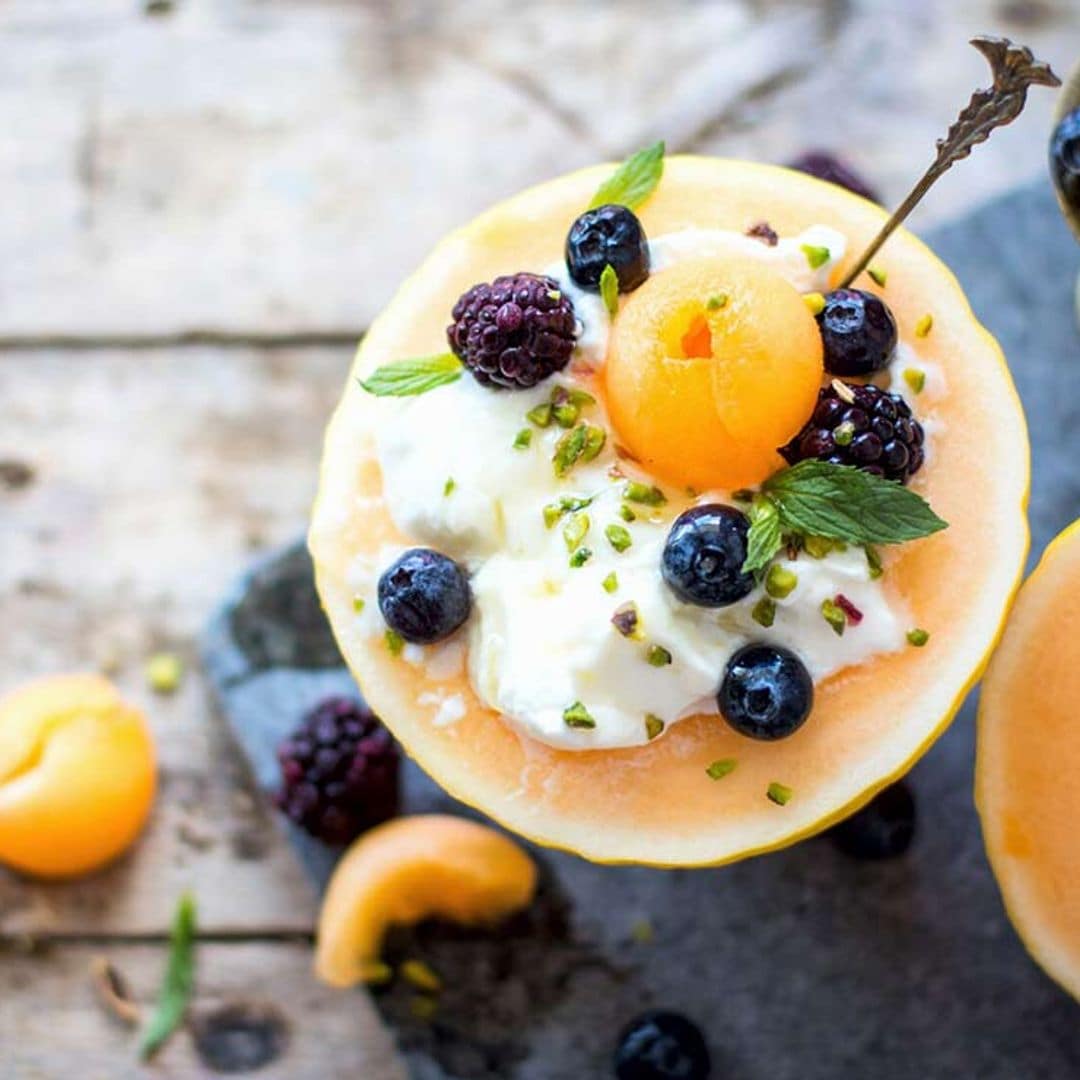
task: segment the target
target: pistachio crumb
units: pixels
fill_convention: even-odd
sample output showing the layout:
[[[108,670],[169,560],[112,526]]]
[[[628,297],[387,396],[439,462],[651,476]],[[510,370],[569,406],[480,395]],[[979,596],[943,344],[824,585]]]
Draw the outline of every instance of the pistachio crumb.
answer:
[[[770,783],[766,792],[768,799],[778,805],[783,806],[787,804],[794,794],[791,788],[781,783],[775,781]]]
[[[655,936],[655,931],[652,922],[647,918],[640,918],[634,922],[631,928],[630,933],[631,940],[636,944],[643,945],[651,944]]]
[[[395,631],[391,629],[387,629],[384,636],[386,646],[391,655],[398,656],[402,653],[404,646],[404,639]]]
[[[846,627],[847,617],[844,611],[834,600],[827,598],[821,603],[821,613],[824,619],[838,636],[843,636]]]
[[[835,428],[833,434],[834,440],[837,446],[846,447],[852,443],[856,434],[854,424],[850,421],[844,421]]]
[[[867,545],[864,549],[868,566],[868,575],[871,580],[876,580],[883,576],[884,570],[879,553],[876,548]]]
[[[354,613],[358,615],[362,613],[366,605],[365,599],[358,595],[354,596],[352,604]]]
[[[812,292],[803,294],[804,302],[814,316],[819,314],[824,310],[826,302],[823,294],[819,292]]]
[[[628,549],[632,544],[632,537],[628,530],[622,526],[614,523],[608,525],[605,529],[605,535],[612,547],[615,551],[621,553]]]
[[[576,701],[563,711],[564,722],[568,727],[582,729],[593,729],[596,725],[596,721],[580,701]]]
[[[548,504],[543,507],[542,513],[545,526],[549,529],[553,528],[562,516],[563,512],[562,508],[555,504]]]
[[[903,378],[911,390],[917,394],[921,393],[925,387],[926,377],[925,371],[917,368],[908,368],[903,371]]]
[[[727,305],[729,298],[726,293],[720,293],[709,297],[706,303],[707,310],[712,311],[720,310]]]
[[[755,605],[751,613],[754,620],[760,625],[765,628],[770,628],[774,624],[776,613],[776,605],[774,600],[767,596],[762,596]]]
[[[403,979],[419,990],[432,994],[439,993],[442,989],[442,981],[438,974],[424,961],[415,959],[405,960],[400,966],[399,972]]]
[[[812,535],[808,535],[803,538],[803,550],[814,559],[821,559],[825,557],[834,550],[836,550],[835,542],[827,538]]]
[[[163,652],[154,655],[147,661],[145,669],[146,680],[151,690],[159,694],[170,694],[175,692],[182,682],[184,671],[182,660],[176,654]]]
[[[798,583],[798,576],[794,572],[783,567],[774,562],[768,570],[765,580],[765,590],[769,597],[776,599],[786,598],[796,587]]]
[[[619,515],[625,522],[629,523],[637,520],[637,515],[630,506],[625,503],[622,503],[619,510]]]
[[[655,507],[664,505],[667,501],[665,494],[658,487],[631,480],[627,482],[624,488],[623,497],[630,502]]]
[[[523,428],[517,434],[513,442],[514,449],[526,449],[531,446],[532,436],[532,429],[528,428]]]
[[[613,571],[606,576],[602,582],[602,586],[605,591],[610,594],[615,592],[618,588],[618,581],[617,574]]]
[[[569,552],[573,552],[578,549],[590,529],[591,523],[589,516],[584,513],[574,513],[563,527],[563,537]]]
[[[920,318],[915,325],[914,331],[917,338],[924,338],[928,336],[933,326],[934,322],[932,314],[927,313]]]
[[[592,556],[593,552],[589,547],[579,547],[571,554],[569,561],[570,568],[579,568],[585,565]]]
[[[930,636],[929,632],[921,628],[913,628],[907,632],[906,638],[910,644],[915,647],[920,648],[926,645],[929,640]]]
[[[553,406],[549,403],[543,403],[526,412],[526,419],[531,423],[538,427],[544,428],[549,427],[553,419]]]
[[[452,477],[448,477],[444,483],[443,492],[444,497],[448,497],[453,493],[456,488],[456,480]]]
[[[887,281],[887,271],[880,267],[871,265],[873,266],[868,267],[867,272],[871,279],[880,287],[885,288]]]
[[[670,665],[673,661],[673,657],[670,651],[663,647],[657,644],[653,644],[648,647],[646,654],[647,663],[655,667],[662,667]]]
[[[645,724],[647,737],[650,742],[656,738],[664,731],[665,725],[662,719],[652,713],[647,713],[645,717]]]
[[[707,775],[713,780],[718,780],[728,775],[735,770],[737,764],[737,760],[733,758],[714,760],[706,769]]]
[[[822,245],[802,244],[801,249],[806,257],[809,266],[813,269],[818,269],[830,260],[831,254],[829,248]]]

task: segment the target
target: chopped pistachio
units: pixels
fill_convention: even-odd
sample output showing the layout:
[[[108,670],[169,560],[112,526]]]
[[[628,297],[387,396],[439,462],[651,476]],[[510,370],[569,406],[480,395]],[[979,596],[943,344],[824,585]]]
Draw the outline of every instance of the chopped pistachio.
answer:
[[[596,726],[595,720],[584,705],[580,701],[576,701],[563,711],[564,722],[569,728],[592,729]]]
[[[803,548],[807,554],[816,559],[821,559],[825,557],[831,552],[836,549],[835,542],[830,539],[822,537],[808,535],[803,538],[802,542]]]
[[[727,305],[729,298],[726,293],[720,293],[709,297],[706,303],[707,310],[712,311],[720,310]]]
[[[845,447],[851,444],[855,435],[855,428],[853,423],[849,421],[844,421],[834,429],[833,436],[836,446]]]
[[[444,497],[450,496],[456,488],[456,482],[453,477],[448,477],[444,483],[443,492]]]
[[[768,570],[765,580],[765,589],[769,597],[776,599],[784,599],[794,590],[798,583],[798,577],[794,572],[783,567],[774,562]]]
[[[543,428],[549,427],[553,419],[553,406],[549,403],[543,403],[526,412],[526,419],[536,426]]]
[[[879,552],[872,546],[865,547],[865,553],[868,566],[868,573],[871,580],[879,579],[884,573],[884,571]]]
[[[783,806],[787,804],[794,794],[791,788],[778,782],[773,782],[769,784],[766,794],[768,798],[777,805]]]
[[[358,615],[362,613],[366,605],[366,602],[364,598],[360,596],[354,596],[353,601],[353,611]]]
[[[645,724],[647,737],[650,742],[659,736],[664,730],[665,726],[664,721],[653,713],[647,713],[645,717]]]
[[[581,456],[583,461],[587,462],[596,458],[604,447],[606,440],[606,433],[603,428],[592,425],[586,425],[586,436],[584,448]]]
[[[559,521],[564,512],[561,507],[555,504],[548,504],[543,507],[542,513],[545,526],[550,529]]]
[[[912,646],[920,648],[926,645],[929,640],[930,636],[929,632],[921,628],[913,628],[907,632],[906,636],[908,641]]]
[[[388,650],[393,656],[398,656],[402,653],[405,643],[403,638],[395,631],[391,629],[387,629],[385,633],[385,643]]]
[[[904,380],[912,391],[917,394],[921,393],[925,387],[926,377],[925,371],[917,368],[906,368],[903,372],[903,376]]]
[[[592,557],[593,551],[587,547],[579,547],[574,551],[570,557],[569,564],[571,568],[581,568]]]
[[[566,403],[554,405],[552,409],[553,418],[558,425],[565,429],[571,429],[580,417],[580,407],[569,402]]]
[[[566,400],[571,404],[581,407],[596,404],[596,400],[592,395],[585,391],[578,388],[570,388],[565,390],[566,396]]]
[[[618,588],[618,581],[617,574],[613,571],[606,576],[602,582],[602,586],[605,591],[610,594],[614,593]]]
[[[631,600],[618,607],[612,616],[611,623],[624,637],[641,640],[642,634],[640,616],[636,604]]]
[[[176,654],[162,652],[154,655],[146,662],[145,673],[147,683],[154,692],[160,694],[170,694],[175,692],[182,682],[184,671],[182,660]]]
[[[885,288],[887,281],[887,273],[883,268],[872,265],[867,270],[868,274],[875,283],[880,287]]]
[[[728,775],[736,769],[738,760],[731,758],[715,760],[706,768],[706,772],[709,777],[714,780],[718,780]]]
[[[804,302],[814,316],[819,314],[824,310],[826,302],[823,294],[819,292],[812,292],[803,294]]]
[[[562,296],[561,290],[555,289],[548,289],[547,294],[548,298],[556,302],[560,300]]]
[[[624,499],[634,503],[655,507],[664,505],[667,501],[666,496],[658,487],[630,480],[626,483],[623,493]]]
[[[629,523],[637,520],[637,515],[631,507],[625,503],[622,503],[619,510],[619,515],[624,521]]]
[[[581,457],[583,453],[587,436],[586,425],[581,424],[561,436],[556,444],[553,460],[555,475],[561,478],[569,472]]]
[[[924,338],[928,336],[933,326],[934,321],[932,314],[928,313],[922,316],[917,322],[914,329],[915,336],[919,338]]]
[[[529,428],[523,428],[517,434],[512,445],[516,449],[526,449],[531,446],[532,436],[532,430]]]
[[[442,989],[442,981],[438,974],[424,961],[411,959],[402,963],[399,968],[399,973],[403,979],[419,990],[434,994],[439,993]]]
[[[821,612],[824,619],[838,636],[843,636],[847,623],[847,617],[844,611],[834,600],[826,598],[821,605]]]
[[[377,987],[388,985],[393,979],[393,969],[385,961],[366,961],[362,967],[360,979],[366,986]]]
[[[620,553],[628,549],[632,543],[632,538],[630,532],[624,527],[614,523],[608,525],[605,529],[605,535],[614,550]]]
[[[673,660],[671,652],[662,646],[654,644],[649,646],[646,653],[646,658],[649,664],[655,667],[662,667],[670,665]]]
[[[813,269],[818,269],[830,260],[831,254],[829,248],[824,246],[807,244],[802,244],[801,249],[805,255],[809,266]]]
[[[584,513],[575,513],[563,527],[563,535],[568,551],[573,552],[578,549],[588,532],[591,524],[589,516]]]
[[[649,919],[642,918],[635,921],[631,928],[630,933],[631,940],[636,944],[643,945],[651,944],[655,936],[655,931],[653,925]]]
[[[776,605],[774,600],[767,596],[760,598],[752,610],[752,618],[760,625],[766,628],[770,628],[774,624],[776,613]]]

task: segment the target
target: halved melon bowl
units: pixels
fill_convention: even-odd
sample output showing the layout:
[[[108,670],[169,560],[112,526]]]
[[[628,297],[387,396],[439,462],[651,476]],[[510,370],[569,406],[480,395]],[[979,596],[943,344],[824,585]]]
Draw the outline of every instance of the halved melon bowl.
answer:
[[[452,795],[527,838],[602,862],[681,866],[719,864],[789,844],[846,816],[910,767],[944,729],[983,670],[1017,586],[1027,550],[1028,442],[1023,414],[1001,351],[976,319],[951,272],[912,234],[900,230],[877,259],[888,272],[884,289],[864,275],[857,285],[883,295],[920,361],[939,374],[938,390],[926,408],[932,457],[911,485],[950,525],[944,532],[888,550],[884,586],[893,602],[931,635],[927,647],[892,650],[835,673],[817,685],[813,713],[804,727],[782,742],[758,742],[737,734],[714,715],[690,716],[644,746],[588,751],[555,747],[530,738],[481,702],[465,673],[438,677],[387,649],[382,635],[357,616],[350,566],[389,547],[416,543],[397,529],[388,511],[373,433],[380,402],[358,384],[379,366],[444,349],[446,323],[456,299],[474,283],[521,270],[541,270],[560,259],[567,229],[612,169],[602,165],[561,177],[500,204],[442,242],[400,290],[365,338],[327,433],[320,488],[309,536],[320,594],[343,654],[369,702],[413,757]],[[669,158],[661,184],[637,212],[649,237],[694,227],[744,232],[762,219],[784,237],[822,223],[846,234],[848,255],[831,271],[834,284],[885,220],[881,208],[830,184],[781,168],[703,158]],[[712,762],[737,758],[738,768],[717,783],[705,772]],[[439,701],[461,700],[464,716],[441,723]],[[773,783],[791,790],[784,806],[765,796]],[[927,315],[933,316],[932,333],[915,335]]]

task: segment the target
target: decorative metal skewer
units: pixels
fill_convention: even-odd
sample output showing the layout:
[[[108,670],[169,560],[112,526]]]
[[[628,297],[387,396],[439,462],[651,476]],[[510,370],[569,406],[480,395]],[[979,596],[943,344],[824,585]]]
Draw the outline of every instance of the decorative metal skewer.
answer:
[[[944,138],[937,140],[937,156],[925,173],[871,242],[869,246],[843,279],[840,287],[848,287],[867,266],[886,240],[907,217],[931,187],[951,166],[969,155],[974,147],[988,138],[994,128],[1012,123],[1024,108],[1028,88],[1033,85],[1060,86],[1060,81],[1048,64],[1035,60],[1029,48],[1015,45],[1007,39],[979,35],[970,43],[986,57],[992,69],[993,83],[992,88],[976,90]]]

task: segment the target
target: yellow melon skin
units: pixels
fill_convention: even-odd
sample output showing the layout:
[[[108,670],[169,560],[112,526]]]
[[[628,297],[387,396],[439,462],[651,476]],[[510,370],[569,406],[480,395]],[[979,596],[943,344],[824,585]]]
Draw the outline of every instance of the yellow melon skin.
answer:
[[[945,392],[918,410],[935,423],[931,460],[912,484],[951,525],[945,532],[886,552],[885,584],[933,636],[927,648],[894,653],[837,674],[818,686],[813,716],[792,738],[760,744],[739,736],[714,717],[689,718],[644,747],[598,752],[559,751],[522,737],[477,699],[464,676],[433,683],[420,669],[388,654],[381,636],[360,631],[347,570],[358,554],[372,558],[385,544],[406,542],[387,515],[370,428],[381,403],[356,382],[381,364],[442,349],[448,313],[459,294],[474,283],[516,270],[541,268],[560,258],[566,230],[613,168],[607,164],[564,176],[505,201],[444,240],[400,290],[365,338],[326,436],[321,482],[310,533],[318,587],[341,650],[370,703],[414,757],[449,793],[540,844],[571,850],[593,861],[671,866],[714,865],[783,846],[822,829],[858,807],[910,767],[944,729],[981,673],[1019,580],[1027,550],[1028,443],[1024,416],[1001,351],[974,316],[955,278],[930,250],[907,231],[895,234],[875,262],[888,272],[885,294],[906,340],[944,375]],[[882,209],[839,188],[783,168],[681,155],[668,159],[659,189],[638,211],[649,236],[689,227],[744,229],[764,219],[783,236],[822,222],[846,232],[851,260],[883,224]],[[461,694],[467,715],[453,725],[435,725],[436,705],[420,705],[421,694]],[[717,783],[704,774],[710,762],[735,757],[739,768]],[[781,808],[765,797],[773,780],[793,788],[793,799]],[[930,335],[915,339],[913,326],[927,312],[935,317]],[[882,293],[865,275],[858,286]]]
[[[1080,749],[1080,519],[1049,544],[1036,570],[1022,588],[982,687],[978,724],[976,795],[986,848],[1011,920],[1035,960],[1074,997],[1080,997]]]

